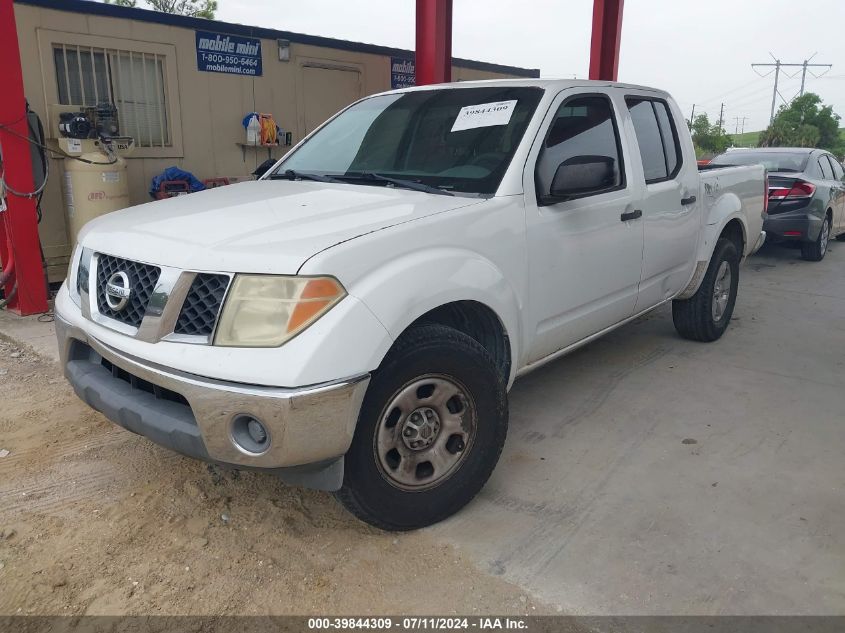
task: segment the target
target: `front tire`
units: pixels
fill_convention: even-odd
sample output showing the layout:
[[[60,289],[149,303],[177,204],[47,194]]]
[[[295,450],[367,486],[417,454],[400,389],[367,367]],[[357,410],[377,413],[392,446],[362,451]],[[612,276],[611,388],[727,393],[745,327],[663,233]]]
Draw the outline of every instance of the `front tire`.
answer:
[[[378,528],[395,531],[416,529],[436,523],[457,512],[480,491],[495,467],[506,438],[508,417],[506,384],[490,354],[477,341],[457,330],[441,325],[432,324],[413,327],[397,341],[373,376],[363,403],[352,445],[346,455],[343,487],[334,495],[346,508],[360,519]]]
[[[802,258],[807,261],[812,261],[817,262],[822,260],[826,254],[830,236],[831,228],[831,220],[830,216],[826,216],[818,237],[814,242],[801,243]]]
[[[722,238],[718,241],[704,278],[695,294],[687,300],[675,300],[672,304],[673,322],[678,333],[684,338],[704,342],[711,342],[720,338],[727,328],[732,316],[737,293],[739,277],[739,254],[735,245],[732,241]]]

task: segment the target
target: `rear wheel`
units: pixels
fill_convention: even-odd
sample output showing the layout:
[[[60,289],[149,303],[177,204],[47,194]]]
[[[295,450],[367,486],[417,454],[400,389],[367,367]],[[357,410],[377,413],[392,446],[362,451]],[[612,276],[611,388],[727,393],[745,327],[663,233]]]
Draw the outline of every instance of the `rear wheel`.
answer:
[[[454,329],[439,325],[425,325],[412,328],[399,339],[373,376],[363,403],[352,445],[346,455],[343,487],[335,495],[347,509],[367,523],[386,530],[410,530],[433,524],[458,511],[476,495],[488,479],[498,460],[507,432],[507,406],[506,385],[489,353],[474,339]]]
[[[825,218],[821,229],[817,238],[814,242],[801,243],[802,259],[809,261],[821,261],[825,256],[829,242],[831,227],[831,218],[828,214]]]
[[[714,341],[721,337],[730,322],[736,298],[739,278],[739,254],[736,246],[732,241],[722,238],[718,241],[704,278],[699,288],[693,296],[685,300],[675,300],[672,305],[673,321],[677,332],[684,338],[705,342]]]

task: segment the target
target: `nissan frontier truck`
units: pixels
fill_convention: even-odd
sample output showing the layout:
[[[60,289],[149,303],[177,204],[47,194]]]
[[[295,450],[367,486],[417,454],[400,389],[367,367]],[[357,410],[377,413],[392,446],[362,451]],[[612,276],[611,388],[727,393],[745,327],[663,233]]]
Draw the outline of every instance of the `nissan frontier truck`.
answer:
[[[767,185],[763,167],[743,166],[699,171],[688,127],[675,101],[664,91],[619,83],[567,80],[519,79],[425,86],[376,94],[353,103],[309,135],[258,180],[128,208],[94,220],[82,229],[66,281],[56,299],[56,327],[64,373],[81,399],[120,426],[185,455],[234,468],[267,471],[293,484],[331,491],[356,517],[386,530],[408,530],[435,523],[458,511],[481,490],[497,463],[508,429],[508,391],[516,379],[663,304],[671,303],[674,325],[680,337],[705,342],[718,340],[729,326],[739,286],[740,262],[760,247]]]

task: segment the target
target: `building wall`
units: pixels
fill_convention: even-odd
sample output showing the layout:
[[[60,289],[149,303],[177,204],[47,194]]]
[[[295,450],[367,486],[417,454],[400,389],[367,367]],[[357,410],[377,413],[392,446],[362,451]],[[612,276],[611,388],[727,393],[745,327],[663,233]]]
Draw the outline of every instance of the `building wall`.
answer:
[[[248,111],[272,113],[280,127],[292,132],[294,144],[322,118],[359,97],[390,89],[390,55],[291,42],[289,62],[279,61],[277,40],[261,37],[263,74],[259,78],[198,71],[194,28],[60,10],[26,4],[15,4],[25,89],[31,108],[39,114],[48,130],[53,127],[49,106],[59,103],[56,73],[52,50],[56,44],[119,48],[165,56],[168,116],[173,146],[162,148],[138,148],[128,161],[131,204],[149,202],[148,186],[151,178],[173,164],[194,173],[200,179],[215,177],[243,179],[268,156],[267,148],[244,148],[245,132],[241,122]],[[62,189],[63,159],[51,159],[51,176],[42,201],[44,217],[39,230],[53,280],[63,278],[71,248],[67,234]],[[499,78],[515,75],[458,66],[453,69],[453,80]],[[278,159],[285,148],[273,148],[268,155]]]

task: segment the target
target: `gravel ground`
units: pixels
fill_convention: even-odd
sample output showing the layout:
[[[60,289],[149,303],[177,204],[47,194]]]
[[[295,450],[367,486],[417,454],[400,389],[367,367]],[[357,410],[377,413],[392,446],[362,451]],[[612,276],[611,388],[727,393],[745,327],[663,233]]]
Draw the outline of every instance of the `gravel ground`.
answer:
[[[0,590],[0,614],[362,614],[542,614],[556,611],[536,602],[508,582],[476,570],[463,555],[424,532],[392,535],[368,527],[346,514],[329,494],[288,487],[271,476],[218,469],[177,455],[117,427],[77,400],[55,364],[8,340],[0,339]]]

